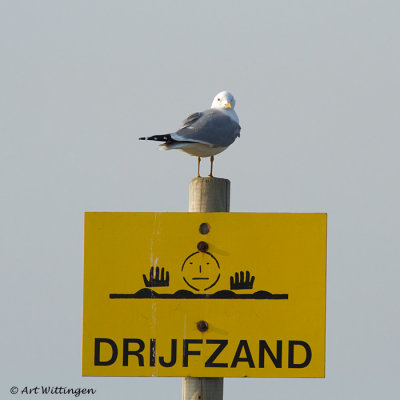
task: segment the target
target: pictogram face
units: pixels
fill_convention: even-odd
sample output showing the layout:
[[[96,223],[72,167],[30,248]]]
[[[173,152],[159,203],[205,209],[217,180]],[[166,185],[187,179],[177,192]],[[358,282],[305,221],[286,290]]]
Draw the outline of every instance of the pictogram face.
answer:
[[[195,252],[186,258],[182,267],[183,278],[186,284],[196,291],[206,291],[215,285],[218,281],[220,277],[220,269],[219,264],[215,257],[210,252]]]

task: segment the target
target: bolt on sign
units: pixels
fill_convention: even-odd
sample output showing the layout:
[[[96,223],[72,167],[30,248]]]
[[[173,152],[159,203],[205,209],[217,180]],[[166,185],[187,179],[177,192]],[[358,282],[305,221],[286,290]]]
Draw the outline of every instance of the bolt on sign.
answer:
[[[85,222],[83,345],[83,376],[174,376],[219,377],[324,377],[325,355],[326,223],[326,214],[200,213],[86,213]]]

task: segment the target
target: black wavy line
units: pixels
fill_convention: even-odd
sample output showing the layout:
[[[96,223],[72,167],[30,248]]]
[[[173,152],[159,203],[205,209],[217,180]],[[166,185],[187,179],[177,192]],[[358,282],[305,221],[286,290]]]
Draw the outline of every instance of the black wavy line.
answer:
[[[251,294],[238,294],[228,290],[222,290],[212,294],[200,294],[185,290],[179,290],[173,294],[160,294],[151,289],[144,288],[135,293],[121,294],[112,293],[108,296],[112,299],[176,299],[288,299],[288,294],[273,294],[269,292],[261,290]]]

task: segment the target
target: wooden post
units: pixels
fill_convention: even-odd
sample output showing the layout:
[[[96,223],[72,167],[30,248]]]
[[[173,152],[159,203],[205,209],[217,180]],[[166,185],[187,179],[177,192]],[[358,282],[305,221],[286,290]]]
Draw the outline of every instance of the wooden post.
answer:
[[[184,377],[182,384],[182,400],[223,400],[223,378],[204,378]]]
[[[228,179],[209,177],[204,178],[200,177],[196,177],[190,182],[189,189],[189,212],[229,212],[230,204],[230,182]]]
[[[207,178],[197,177],[190,182],[189,189],[189,212],[229,212],[230,204],[230,181],[222,178],[206,177]],[[184,377],[182,383],[182,400],[223,400],[223,378]]]

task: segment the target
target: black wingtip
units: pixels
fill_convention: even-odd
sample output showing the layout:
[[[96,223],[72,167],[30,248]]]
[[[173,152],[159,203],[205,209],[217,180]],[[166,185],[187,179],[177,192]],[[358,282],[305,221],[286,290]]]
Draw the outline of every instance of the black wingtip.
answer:
[[[170,143],[172,139],[170,134],[166,134],[162,135],[155,135],[147,137],[139,137],[139,140],[145,140],[156,141],[160,141],[168,143]]]

